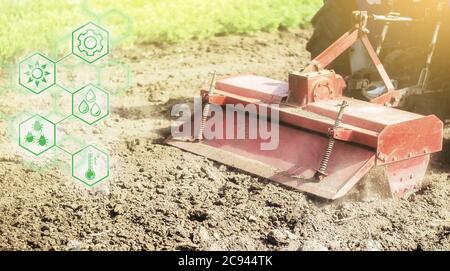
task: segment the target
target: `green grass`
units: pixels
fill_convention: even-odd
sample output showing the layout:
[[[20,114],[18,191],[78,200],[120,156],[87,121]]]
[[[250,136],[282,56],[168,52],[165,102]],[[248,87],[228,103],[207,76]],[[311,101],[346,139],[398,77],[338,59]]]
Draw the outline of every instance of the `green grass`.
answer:
[[[215,35],[246,33],[257,31],[272,31],[280,27],[292,28],[306,24],[314,13],[321,6],[322,0],[170,0],[124,0],[120,1],[106,0],[87,1],[79,0],[62,1],[58,0],[0,0],[0,65],[16,60],[16,58],[35,50],[52,51],[52,47],[60,41],[69,39],[71,30],[88,21],[98,22],[110,30],[113,38],[113,45],[119,45],[125,43],[172,43],[195,38],[205,38]]]

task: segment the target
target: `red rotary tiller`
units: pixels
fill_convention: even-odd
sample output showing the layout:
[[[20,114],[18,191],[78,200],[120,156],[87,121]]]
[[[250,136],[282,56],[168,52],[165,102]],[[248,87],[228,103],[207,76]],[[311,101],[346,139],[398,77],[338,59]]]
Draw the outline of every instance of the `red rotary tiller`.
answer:
[[[278,116],[279,124],[279,145],[273,150],[261,150],[260,145],[266,140],[260,137],[256,139],[219,139],[185,140],[174,138],[168,138],[167,143],[193,153],[204,156],[219,162],[327,199],[335,199],[343,196],[361,179],[373,169],[382,173],[377,175],[388,183],[392,196],[401,197],[418,189],[425,174],[430,158],[430,154],[442,150],[443,124],[435,115],[424,116],[392,108],[401,102],[406,92],[401,90],[396,90],[368,39],[365,28],[367,17],[363,12],[359,12],[360,19],[353,30],[345,34],[321,54],[315,58],[307,68],[302,71],[290,72],[288,83],[253,75],[245,75],[220,79],[215,83],[213,93],[204,88],[201,93],[205,103],[224,107],[228,104],[256,105],[259,113],[255,115],[246,115],[245,127],[225,127],[234,130],[245,128],[248,132],[250,118]],[[362,41],[385,86],[385,93],[369,102],[342,96],[346,84],[342,77],[326,67],[337,57],[354,44],[358,39]],[[192,131],[202,131],[204,121],[196,124],[193,120]],[[226,126],[226,115],[222,121],[214,124]],[[269,127],[271,121],[267,120]]]

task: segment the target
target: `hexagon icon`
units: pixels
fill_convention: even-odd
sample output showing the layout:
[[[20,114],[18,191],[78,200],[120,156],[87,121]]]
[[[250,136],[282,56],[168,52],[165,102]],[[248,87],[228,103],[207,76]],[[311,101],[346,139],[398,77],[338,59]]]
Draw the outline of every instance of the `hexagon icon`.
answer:
[[[98,85],[104,88],[109,90],[109,92],[115,95],[125,94],[123,93],[128,89],[129,89],[132,83],[132,75],[130,67],[126,64],[113,60],[109,60],[101,64],[97,70]]]
[[[90,145],[75,153],[72,157],[72,176],[82,182],[91,187],[109,176],[109,157],[107,153],[99,149],[92,145]]]
[[[79,28],[72,32],[72,53],[89,63],[92,63],[103,57],[109,53],[109,35],[108,31],[97,25],[91,22]]]
[[[56,129],[55,124],[46,118],[40,115],[34,115],[34,116],[26,120],[19,124],[19,145],[23,148],[37,156],[40,155],[54,146],[55,146],[56,134]]]
[[[72,102],[72,114],[81,120],[91,125],[95,123],[109,115],[109,93],[91,84],[90,84],[73,93]]]
[[[53,61],[39,53],[36,53],[20,62],[19,67],[19,84],[35,94],[38,94],[54,85],[56,80],[56,73],[55,64]]]

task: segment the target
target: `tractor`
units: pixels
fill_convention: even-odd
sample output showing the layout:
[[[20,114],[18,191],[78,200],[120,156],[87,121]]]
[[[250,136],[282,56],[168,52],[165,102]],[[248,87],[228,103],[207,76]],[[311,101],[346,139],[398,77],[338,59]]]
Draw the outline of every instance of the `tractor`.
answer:
[[[396,88],[405,90],[405,99],[400,103],[403,109],[424,114],[434,113],[442,118],[448,117],[450,110],[450,67],[447,63],[450,58],[450,1],[430,0],[327,0],[311,21],[315,30],[306,47],[314,59],[353,26],[354,20],[352,13],[355,9],[367,11],[368,18],[367,27],[369,40],[376,46],[376,52]],[[361,43],[358,42],[336,59],[329,67],[344,77],[347,84],[346,95],[366,100],[372,99],[383,93],[377,73]]]

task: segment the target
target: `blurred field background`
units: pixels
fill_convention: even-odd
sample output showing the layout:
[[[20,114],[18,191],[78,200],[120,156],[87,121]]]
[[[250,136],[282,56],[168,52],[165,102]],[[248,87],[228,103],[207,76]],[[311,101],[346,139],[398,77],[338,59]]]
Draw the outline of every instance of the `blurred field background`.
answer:
[[[306,25],[312,16],[322,3],[322,0],[163,0],[124,0],[120,1],[106,0],[45,0],[0,0],[0,64],[10,63],[20,56],[36,50],[58,51],[59,41],[69,40],[71,31],[87,21],[97,22],[112,32],[112,43],[119,46],[136,43],[174,43],[189,39],[201,39],[216,35],[239,34],[249,33],[257,31],[273,31],[280,28],[292,28]]]

